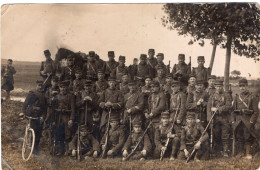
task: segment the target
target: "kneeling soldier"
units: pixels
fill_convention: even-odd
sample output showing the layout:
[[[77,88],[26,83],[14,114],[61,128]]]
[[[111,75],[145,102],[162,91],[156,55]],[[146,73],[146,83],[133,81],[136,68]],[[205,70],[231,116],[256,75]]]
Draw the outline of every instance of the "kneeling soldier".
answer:
[[[135,119],[132,123],[133,127],[133,131],[132,132],[129,136],[122,150],[123,150],[123,161],[125,160],[129,153],[128,151],[133,151],[139,141],[142,140],[134,152],[133,156],[131,157],[133,160],[137,160],[137,159],[141,160],[141,161],[146,159],[148,153],[151,149],[151,143],[149,138],[147,134],[146,133],[142,139],[142,137],[144,132],[142,129],[142,121]]]
[[[79,136],[79,140],[80,144],[78,148],[79,149],[80,147],[80,151],[82,155],[85,155],[85,158],[92,156],[95,158],[97,157],[99,152],[100,152],[99,142],[97,140],[93,135],[89,127],[88,126],[83,124],[84,125],[80,125],[79,130],[80,132],[77,131],[77,132],[73,138],[69,145],[69,147],[72,151],[72,156],[76,156],[76,148],[78,140],[78,134]]]
[[[156,128],[155,133],[155,139],[154,139],[156,147],[154,154],[155,157],[158,158],[162,152],[169,153],[167,154],[171,153],[170,161],[171,160],[175,160],[176,155],[177,157],[177,152],[179,148],[180,143],[180,139],[176,133],[175,134],[175,129],[171,122],[170,121],[170,116],[169,112],[162,112],[161,115],[161,124]],[[166,145],[168,138],[173,140],[170,140],[167,146]],[[170,150],[168,149],[171,148]]]
[[[201,136],[204,130],[203,126],[199,123],[196,123],[195,114],[194,112],[188,112],[186,118],[186,124],[187,124],[182,130],[181,138],[181,142],[180,151],[178,155],[178,159],[184,159],[188,158],[191,153],[193,149],[193,148],[198,150],[195,156],[194,160],[199,161],[202,156],[206,156],[206,155],[208,148],[208,143],[207,141],[209,137],[207,133],[202,137]]]
[[[112,114],[110,118],[109,125],[110,125],[108,133],[107,133],[102,137],[101,141],[102,151],[109,157],[113,157],[119,154],[124,144],[126,136],[125,129],[123,126],[119,125],[120,119],[120,118],[118,115]]]

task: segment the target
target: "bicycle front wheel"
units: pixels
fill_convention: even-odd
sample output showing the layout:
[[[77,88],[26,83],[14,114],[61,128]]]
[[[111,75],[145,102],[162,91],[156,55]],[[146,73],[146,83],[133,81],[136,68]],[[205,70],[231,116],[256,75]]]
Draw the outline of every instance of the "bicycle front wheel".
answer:
[[[24,161],[28,161],[30,158],[32,154],[34,148],[35,140],[35,133],[33,129],[31,128],[30,128],[26,130],[23,143],[22,152],[22,157]]]

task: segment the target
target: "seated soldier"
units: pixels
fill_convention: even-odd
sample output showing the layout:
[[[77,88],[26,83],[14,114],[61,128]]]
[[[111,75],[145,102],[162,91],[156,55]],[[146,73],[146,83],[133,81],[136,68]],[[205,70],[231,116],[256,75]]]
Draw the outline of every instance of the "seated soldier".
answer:
[[[110,125],[109,128],[108,134],[106,133],[102,138],[100,143],[101,143],[102,150],[108,157],[112,157],[116,156],[121,153],[120,152],[124,144],[126,136],[125,129],[123,126],[119,125],[120,119],[120,118],[118,115],[114,114],[112,114],[110,118],[109,125]],[[106,141],[106,137],[107,139],[107,144]]]
[[[145,160],[149,151],[151,151],[151,143],[149,138],[147,134],[146,133],[142,139],[144,132],[142,129],[142,121],[135,119],[132,123],[133,127],[133,131],[132,132],[129,136],[122,150],[123,150],[123,161],[125,160],[129,153],[131,153],[136,146],[139,141],[142,140],[138,147],[136,149],[131,159],[136,160],[140,159],[138,160],[142,161]]]
[[[98,140],[93,136],[92,131],[91,131],[89,126],[82,124],[84,125],[80,125],[79,130],[80,132],[77,131],[75,135],[69,145],[70,150],[72,150],[72,156],[76,156],[78,137],[78,133],[80,133],[79,139],[80,143],[80,150],[81,154],[85,156],[85,158],[92,156],[95,158],[97,157],[99,152],[100,152],[100,146]]]
[[[154,157],[159,158],[162,151],[163,151],[167,154],[170,154],[170,160],[175,160],[176,155],[177,157],[177,152],[179,148],[180,144],[180,139],[176,132],[175,131],[174,127],[172,127],[172,123],[170,121],[170,116],[169,112],[162,112],[161,115],[161,124],[156,128],[155,133],[155,137],[154,141],[155,141],[156,148],[154,152]],[[165,145],[168,138],[171,139],[168,144],[167,149]]]
[[[203,126],[199,123],[196,123],[195,114],[194,112],[188,112],[186,116],[186,126],[182,129],[181,140],[180,151],[178,155],[178,159],[184,159],[188,158],[191,153],[192,153],[193,149],[197,149],[198,150],[195,155],[194,159],[195,161],[199,161],[201,158],[206,159],[207,159],[208,153],[207,155],[208,147],[208,141],[209,137],[207,133],[207,132],[201,137],[202,134],[204,130]]]

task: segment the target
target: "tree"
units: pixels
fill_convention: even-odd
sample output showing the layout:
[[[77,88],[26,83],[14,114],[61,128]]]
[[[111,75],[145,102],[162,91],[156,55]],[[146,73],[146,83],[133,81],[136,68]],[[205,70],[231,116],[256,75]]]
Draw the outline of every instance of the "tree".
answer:
[[[241,75],[241,72],[237,70],[233,70],[231,73],[232,77],[237,78]]]
[[[260,54],[259,45],[260,41],[258,37],[260,32],[260,11],[256,4],[252,3],[211,3],[197,4],[185,3],[183,4],[165,4],[163,9],[166,14],[162,19],[163,25],[168,27],[171,30],[177,30],[179,35],[191,35],[194,42],[206,39],[211,39],[211,44],[220,44],[220,47],[226,49],[226,57],[224,75],[224,84],[225,90],[228,90],[231,54],[231,51],[238,55],[256,59]]]

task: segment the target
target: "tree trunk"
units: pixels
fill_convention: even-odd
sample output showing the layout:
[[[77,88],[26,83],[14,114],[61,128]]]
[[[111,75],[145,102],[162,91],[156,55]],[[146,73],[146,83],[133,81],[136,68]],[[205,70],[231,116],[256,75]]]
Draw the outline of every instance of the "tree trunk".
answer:
[[[230,68],[231,54],[231,50],[232,38],[230,34],[227,35],[226,51],[226,59],[225,64],[224,79],[224,90],[227,91],[228,91],[229,85],[229,80]]]
[[[217,44],[215,38],[213,40],[213,48],[211,58],[209,67],[210,69],[210,75],[211,75],[213,67],[215,56]]]

